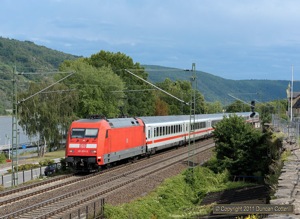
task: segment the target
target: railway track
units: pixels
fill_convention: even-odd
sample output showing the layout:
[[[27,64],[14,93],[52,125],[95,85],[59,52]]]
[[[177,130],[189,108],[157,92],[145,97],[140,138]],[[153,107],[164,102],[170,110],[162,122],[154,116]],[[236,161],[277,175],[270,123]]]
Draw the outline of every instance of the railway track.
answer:
[[[185,160],[188,155],[185,147],[170,153],[160,154],[150,159],[146,159],[139,162],[130,164],[110,171],[89,175],[84,177],[72,176],[67,176],[66,178],[40,185],[31,188],[27,188],[23,191],[4,193],[0,194],[1,199],[0,204],[1,204],[0,211],[1,218],[50,218],[54,216],[54,214],[56,219],[60,215],[64,215],[66,211],[69,211],[76,206],[76,208],[83,203],[91,202],[100,197],[104,197],[111,192],[159,171],[163,170],[174,164]],[[195,155],[213,147],[214,145],[212,140],[202,141],[200,147],[192,149]]]

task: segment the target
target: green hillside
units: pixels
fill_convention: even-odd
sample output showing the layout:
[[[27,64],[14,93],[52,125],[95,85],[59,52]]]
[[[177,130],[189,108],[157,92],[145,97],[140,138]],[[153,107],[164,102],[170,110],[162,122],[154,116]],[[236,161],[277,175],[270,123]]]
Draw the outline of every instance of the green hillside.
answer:
[[[29,41],[21,41],[0,37],[0,115],[6,109],[11,109],[11,102],[13,69],[17,69],[17,72],[34,73],[34,74],[25,74],[22,76],[18,76],[18,82],[25,81],[39,81],[53,76],[45,73],[57,70],[62,61],[76,59],[80,57],[53,50]],[[236,100],[229,95],[245,101],[250,101],[254,99],[262,102],[286,98],[286,91],[289,81],[257,80],[230,80],[215,76],[206,72],[196,71],[197,87],[204,96],[206,101],[212,102],[219,101],[226,105]],[[174,81],[179,80],[190,80],[194,72],[185,70],[167,67],[150,65],[143,65],[149,75],[148,80],[154,83],[161,82],[167,78]],[[294,91],[300,91],[300,82],[294,82]],[[18,86],[19,92],[27,86]],[[45,74],[36,74],[38,72],[42,72]]]
[[[230,80],[215,76],[211,74],[204,72],[200,71],[196,71],[195,73],[197,85],[197,87],[205,97],[205,100],[210,102],[219,101],[224,104],[228,104],[236,100],[233,97],[246,101],[250,101],[254,99],[261,102],[272,101],[270,100],[286,99],[286,90],[290,82],[282,80],[283,81],[263,80]],[[166,77],[173,81],[180,80],[190,80],[194,73],[195,72],[190,71],[185,71],[181,69],[162,67],[163,66],[143,65],[149,75],[149,81],[154,83],[163,81]],[[299,92],[300,88],[300,82],[294,82],[294,90]]]
[[[22,76],[18,76],[18,81],[35,80],[33,81],[41,80],[45,77],[52,77],[51,75],[41,74],[29,74],[32,73],[41,72],[45,73],[57,70],[59,65],[65,60],[69,60],[74,59],[79,57],[75,56],[54,50],[49,49],[43,46],[36,45],[32,42],[28,41],[21,41],[10,39],[0,37],[0,113],[5,109],[11,108],[12,79],[14,68],[18,72],[22,72],[27,73]],[[22,85],[18,89],[25,89]]]

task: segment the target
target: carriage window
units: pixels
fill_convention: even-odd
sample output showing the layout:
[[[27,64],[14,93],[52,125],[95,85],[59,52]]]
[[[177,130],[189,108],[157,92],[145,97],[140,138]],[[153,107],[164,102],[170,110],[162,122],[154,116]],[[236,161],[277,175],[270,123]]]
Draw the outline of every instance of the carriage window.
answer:
[[[200,128],[205,128],[206,126],[206,122],[201,122],[200,124]]]
[[[154,137],[157,137],[157,128],[154,128]]]
[[[190,130],[194,130],[194,123],[191,123],[190,126]]]

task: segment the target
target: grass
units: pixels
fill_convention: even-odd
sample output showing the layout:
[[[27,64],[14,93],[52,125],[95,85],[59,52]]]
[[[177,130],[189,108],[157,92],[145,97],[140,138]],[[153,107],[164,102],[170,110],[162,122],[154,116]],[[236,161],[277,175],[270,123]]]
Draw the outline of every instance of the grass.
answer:
[[[202,200],[208,192],[214,192],[234,188],[242,187],[250,184],[248,184],[241,182],[233,182],[229,181],[228,173],[226,172],[217,175],[207,168],[203,167],[198,167],[194,169],[193,177],[186,171],[174,177],[165,180],[164,183],[153,192],[142,198],[139,198],[129,203],[127,203],[117,206],[105,205],[105,217],[112,219],[125,219],[130,218],[135,219],[157,219],[161,218],[165,219],[170,218],[192,218],[201,215],[205,215],[210,213],[212,209],[212,205],[206,206],[201,206],[200,204]]]
[[[45,153],[44,157],[32,156],[34,157],[27,158],[23,160],[25,160],[29,162],[42,162],[46,160],[53,160],[57,158],[64,158],[65,156],[65,150],[63,149],[52,152],[49,152]],[[0,162],[1,160],[0,164],[3,163],[5,163],[6,158],[7,159],[4,154],[5,153],[0,153]],[[26,153],[19,155],[19,159],[20,158],[23,156],[29,155],[27,154],[29,153]]]
[[[45,160],[52,160],[57,158],[61,158],[65,157],[65,150],[56,150],[58,151],[50,152],[45,153],[44,157],[36,157],[38,156],[29,158],[25,159],[28,161],[37,162],[41,162]]]

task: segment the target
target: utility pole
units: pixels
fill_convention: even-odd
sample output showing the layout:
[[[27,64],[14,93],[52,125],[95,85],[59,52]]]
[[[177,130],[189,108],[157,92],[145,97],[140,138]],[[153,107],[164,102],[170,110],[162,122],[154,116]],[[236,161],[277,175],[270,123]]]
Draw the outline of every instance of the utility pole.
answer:
[[[18,104],[27,100],[44,91],[56,84],[62,81],[75,73],[75,72],[63,72],[61,73],[66,73],[70,74],[66,76],[56,82],[28,97],[19,101],[17,99],[17,84],[16,80],[17,80],[16,76],[18,75],[16,68],[17,67],[14,67],[13,71],[12,88],[13,86],[12,105],[12,137],[11,141],[12,145],[11,153],[12,167],[11,186],[17,186],[18,184],[18,144],[19,144],[18,140],[19,132],[17,128]],[[25,73],[20,73],[20,75],[21,75]]]
[[[190,119],[189,134],[189,138],[188,157],[188,166],[189,168],[193,168],[194,166],[194,154],[195,136],[195,116],[196,92],[196,78],[195,63],[192,63],[192,71],[193,73],[191,79],[191,89],[192,87],[191,95],[190,114]]]
[[[194,157],[195,133],[195,116],[196,90],[197,86],[196,81],[196,76],[195,63],[193,63],[192,66],[192,70],[184,70],[187,71],[192,71],[193,73],[191,79],[191,85],[192,89],[191,94],[191,99],[190,103],[187,103],[175,96],[169,93],[153,84],[142,78],[136,75],[130,71],[126,69],[124,70],[127,72],[150,85],[161,91],[166,94],[176,99],[182,103],[185,103],[186,105],[190,105],[190,116],[189,129],[189,133],[188,160],[188,166],[193,168],[194,167],[194,163],[193,161]]]
[[[17,93],[16,76],[17,72],[16,71],[16,67],[14,67],[13,72],[13,77],[12,81],[13,87],[13,92],[12,99],[13,97],[12,104],[12,137],[11,141],[12,145],[11,155],[12,163],[12,174],[11,185],[12,187],[18,185],[18,142],[17,123]]]
[[[290,122],[294,121],[293,120],[293,90],[294,76],[294,69],[292,64],[292,73],[291,88],[291,92],[290,105],[291,103],[290,110]]]

